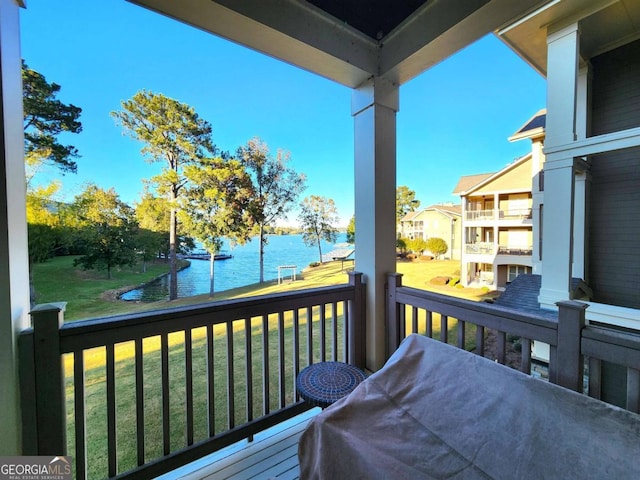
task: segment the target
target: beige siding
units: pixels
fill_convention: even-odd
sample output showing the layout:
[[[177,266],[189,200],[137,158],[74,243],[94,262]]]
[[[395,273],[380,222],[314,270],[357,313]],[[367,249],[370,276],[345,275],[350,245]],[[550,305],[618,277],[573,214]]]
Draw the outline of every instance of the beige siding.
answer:
[[[532,188],[532,184],[531,159],[528,160],[499,176],[484,186],[473,192],[474,196],[504,191],[515,191],[530,192]]]

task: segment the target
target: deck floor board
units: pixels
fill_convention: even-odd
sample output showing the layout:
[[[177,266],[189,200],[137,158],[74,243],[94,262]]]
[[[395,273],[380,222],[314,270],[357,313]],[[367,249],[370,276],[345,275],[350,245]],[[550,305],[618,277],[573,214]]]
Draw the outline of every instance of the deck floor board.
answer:
[[[172,472],[166,478],[186,480],[237,480],[262,479],[297,480],[300,473],[297,452],[298,440],[311,418],[320,412],[320,408],[315,408],[255,436],[253,441],[242,441]]]

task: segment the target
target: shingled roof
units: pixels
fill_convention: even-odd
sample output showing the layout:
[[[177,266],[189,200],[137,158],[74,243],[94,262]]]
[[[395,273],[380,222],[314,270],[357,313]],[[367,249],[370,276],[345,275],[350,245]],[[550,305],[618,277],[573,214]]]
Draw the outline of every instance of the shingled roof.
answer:
[[[541,109],[532,117],[517,131],[507,140],[514,141],[526,138],[538,137],[545,134],[546,120],[546,109]]]
[[[557,318],[557,312],[550,310],[541,308],[538,298],[540,293],[542,275],[530,274],[521,274],[516,277],[506,288],[504,292],[493,302],[497,305],[528,313],[545,316],[551,318]],[[582,279],[577,278],[573,278],[571,282],[572,298],[581,298],[585,296],[591,296],[592,292]]]
[[[475,186],[494,175],[496,173],[495,172],[491,173],[468,175],[460,177],[458,183],[454,189],[452,193],[458,195],[466,191]]]

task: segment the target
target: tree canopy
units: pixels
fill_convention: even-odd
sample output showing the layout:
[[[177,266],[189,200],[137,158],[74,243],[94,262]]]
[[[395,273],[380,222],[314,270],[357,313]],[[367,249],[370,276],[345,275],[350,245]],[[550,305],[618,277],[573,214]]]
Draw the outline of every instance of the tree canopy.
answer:
[[[74,173],[78,170],[75,159],[79,157],[78,150],[72,145],[63,145],[57,137],[64,132],[73,133],[79,133],[83,130],[79,119],[82,109],[72,104],[66,104],[55,98],[62,87],[55,83],[49,83],[43,74],[29,68],[23,59],[22,64],[23,98],[25,150],[25,161],[28,168],[28,179],[29,181],[41,165],[55,166],[64,173]]]
[[[83,192],[76,196],[72,208],[76,214],[85,244],[86,253],[73,263],[87,269],[106,270],[110,280],[112,268],[122,265],[132,265],[136,263],[136,253],[134,240],[137,229],[137,225],[133,209],[121,200],[113,189],[105,190],[90,184]]]
[[[214,256],[221,248],[223,236],[235,243],[244,244],[249,238],[251,231],[251,218],[249,211],[253,196],[251,180],[243,166],[236,160],[218,158],[202,159],[198,165],[189,165],[185,167],[185,177],[188,181],[184,194],[181,199],[181,207],[178,214],[180,220],[187,232],[201,242],[210,255],[210,296],[214,296]]]
[[[290,159],[290,153],[279,150],[275,159],[270,153],[267,144],[256,137],[249,140],[245,146],[240,147],[237,151],[237,157],[247,170],[252,182],[254,199],[249,210],[250,217],[256,227],[260,242],[259,251],[260,272],[259,281],[264,283],[264,247],[267,241],[265,227],[272,225],[275,221],[282,218],[290,211],[301,192],[306,188],[305,184],[306,178],[304,174],[300,174],[288,166]]]
[[[406,186],[398,186],[396,192],[396,222],[399,223],[402,218],[407,214],[416,210],[420,205],[420,201],[415,198],[415,191],[411,190]]]
[[[192,107],[171,98],[142,89],[129,100],[121,102],[122,110],[111,114],[128,135],[144,144],[141,150],[147,161],[164,163],[161,173],[151,179],[159,194],[168,196],[170,209],[169,228],[169,255],[170,265],[169,300],[177,299],[177,203],[180,193],[186,182],[183,171],[185,166],[196,163],[209,156],[215,155],[217,150],[212,140],[212,128],[209,122],[199,117]]]
[[[306,197],[300,205],[301,210],[298,218],[301,224],[303,231],[303,239],[304,243],[310,246],[317,245],[319,253],[319,262],[322,263],[322,252],[321,239],[335,244],[338,231],[335,225],[339,219],[334,201],[321,196],[311,195],[310,197]]]
[[[355,243],[355,215],[353,215],[350,220],[346,230],[346,242],[351,244]]]

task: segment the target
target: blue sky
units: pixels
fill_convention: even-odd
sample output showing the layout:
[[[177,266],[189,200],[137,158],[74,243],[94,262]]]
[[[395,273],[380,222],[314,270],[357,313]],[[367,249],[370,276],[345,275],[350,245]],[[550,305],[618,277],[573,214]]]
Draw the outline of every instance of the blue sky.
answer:
[[[107,189],[113,187],[123,200],[131,203],[139,199],[143,180],[157,174],[162,164],[146,164],[140,153],[140,144],[123,135],[109,114],[142,88],[159,92],[193,106],[200,116],[212,123],[214,142],[221,148],[232,152],[256,135],[266,142],[274,154],[279,147],[291,153],[291,167],[307,175],[307,189],[303,195],[320,195],[334,199],[344,225],[353,213],[353,122],[350,112],[351,89],[241,46],[168,19],[121,0],[30,0],[21,12],[22,54],[29,66],[63,87],[58,99],[82,107],[83,133],[61,138],[79,148],[78,174],[61,176],[53,171],[49,176],[62,179],[61,199],[71,199],[89,181]],[[423,206],[460,199],[451,194],[460,176],[497,171],[531,148],[526,141],[511,143],[506,139],[545,104],[546,89],[545,80],[491,34],[401,87],[397,140],[397,184],[412,188]]]

